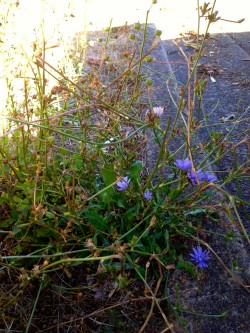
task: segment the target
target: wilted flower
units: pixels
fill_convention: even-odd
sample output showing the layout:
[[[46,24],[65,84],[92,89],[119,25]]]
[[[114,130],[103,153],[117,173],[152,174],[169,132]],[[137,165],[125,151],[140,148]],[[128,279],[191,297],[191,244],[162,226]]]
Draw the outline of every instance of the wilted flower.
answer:
[[[153,198],[152,192],[148,189],[147,189],[144,194],[144,198],[147,200],[149,200]]]
[[[164,108],[162,107],[153,107],[153,111],[155,115],[159,117],[163,114]]]
[[[200,268],[208,267],[207,263],[205,262],[208,261],[210,259],[208,255],[210,251],[208,250],[204,250],[204,252],[200,246],[196,247],[198,248],[193,248],[193,253],[190,253],[191,259],[191,260],[196,262]]]
[[[175,161],[177,162],[173,163],[179,168],[182,170],[186,171],[191,169],[192,168],[192,164],[189,158],[188,157],[185,159],[179,159]]]
[[[126,176],[127,177],[123,177],[121,181],[117,182],[118,191],[123,191],[127,189],[129,185],[130,181],[130,179]]]
[[[203,182],[205,176],[202,170],[200,169],[196,171],[194,170],[190,170],[192,171],[187,174],[188,177],[191,181],[193,185],[197,185],[198,182],[202,183],[202,180]]]
[[[214,182],[218,180],[216,176],[213,174],[209,172],[204,172],[203,180],[210,183],[210,182]]]

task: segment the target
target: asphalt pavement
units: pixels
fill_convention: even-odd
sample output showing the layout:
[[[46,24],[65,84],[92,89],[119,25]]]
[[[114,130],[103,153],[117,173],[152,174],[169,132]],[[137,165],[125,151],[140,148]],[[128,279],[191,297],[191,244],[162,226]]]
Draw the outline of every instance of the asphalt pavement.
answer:
[[[208,81],[202,100],[202,111],[199,117],[205,126],[199,132],[198,139],[200,146],[205,146],[215,132],[220,134],[220,140],[224,140],[223,151],[224,157],[212,167],[222,185],[232,171],[243,165],[245,169],[249,168],[249,135],[250,95],[249,91],[250,83],[250,55],[249,51],[250,39],[250,32],[230,33],[211,34],[206,40],[203,56],[199,62],[199,69],[198,74]],[[234,333],[249,333],[248,317],[250,306],[248,291],[234,280],[238,276],[245,285],[249,285],[250,271],[249,262],[249,244],[240,237],[230,241],[220,235],[228,232],[226,225],[231,223],[226,215],[222,214],[219,223],[208,222],[206,228],[214,234],[209,238],[209,243],[226,265],[237,275],[233,278],[215,258],[205,273],[206,278],[197,281],[186,277],[185,273],[176,271],[173,281],[179,283],[179,291],[182,299],[183,315],[187,320],[188,324],[187,331],[193,333],[227,332]],[[188,58],[194,51],[193,46],[196,36],[188,33],[186,36],[175,39],[162,40],[152,54],[154,61],[143,66],[144,73],[152,78],[153,84],[152,101],[155,106],[164,106],[166,110],[161,120],[161,126],[166,125],[169,117],[175,119],[176,109],[170,95],[177,101],[179,88],[187,83],[187,65],[180,48],[184,51]],[[233,180],[223,185],[224,190],[249,202],[249,171],[237,181]],[[153,164],[157,156],[157,150],[152,140],[148,146],[148,163]],[[243,209],[239,207],[239,211],[245,227],[248,231],[249,208]],[[155,26],[151,25],[148,29],[148,38],[145,51],[151,46]],[[174,140],[171,144],[173,149],[180,146],[180,142]],[[214,195],[214,200],[222,200],[221,196]],[[197,107],[194,112],[194,116],[198,118],[198,112]],[[241,236],[236,227],[235,235]],[[204,150],[204,154],[209,154],[209,150]],[[175,332],[183,332],[182,330],[177,328]],[[169,287],[169,294],[174,291]],[[211,156],[212,160],[217,156]],[[232,268],[236,262],[236,268]],[[226,316],[221,315],[226,312]],[[169,88],[167,89],[166,80]],[[179,49],[176,45],[177,41]]]
[[[223,188],[233,195],[237,196],[248,202],[250,201],[250,173],[241,175],[237,181],[233,179],[228,182],[226,180],[232,171],[238,169],[242,166],[245,170],[249,169],[249,140],[250,118],[250,32],[243,33],[234,33],[210,34],[206,41],[203,55],[198,65],[198,76],[208,81],[202,97],[201,110],[195,110],[194,117],[199,118],[206,127],[199,134],[201,144],[205,146],[216,134],[220,136],[220,141],[224,143],[221,152],[224,156],[213,167],[218,178],[222,184],[225,182]],[[175,45],[173,40],[162,41],[164,50],[171,67],[171,70],[179,87],[184,86],[187,81],[187,65],[180,51]],[[196,36],[186,36],[186,38],[180,38],[175,40],[188,57],[194,52],[192,47],[195,41]],[[241,216],[246,228],[249,228],[250,209],[241,209]],[[216,160],[216,154],[212,157]]]

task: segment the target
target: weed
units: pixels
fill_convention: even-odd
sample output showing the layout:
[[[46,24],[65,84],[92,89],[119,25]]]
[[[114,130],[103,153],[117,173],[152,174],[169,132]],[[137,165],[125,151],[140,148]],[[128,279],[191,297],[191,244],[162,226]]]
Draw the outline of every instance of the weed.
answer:
[[[207,256],[208,251],[214,255],[206,241],[210,231],[205,228],[206,221],[217,220],[214,216],[219,210],[225,211],[232,222],[239,227],[244,237],[249,240],[243,223],[237,209],[238,205],[249,205],[239,196],[233,196],[222,187],[233,178],[246,177],[247,165],[238,165],[235,157],[235,168],[225,177],[215,176],[210,169],[211,164],[216,164],[223,156],[230,137],[223,137],[222,133],[210,132],[210,141],[203,146],[208,155],[202,155],[197,140],[199,129],[206,126],[206,118],[202,119],[200,109],[197,120],[194,114],[196,106],[201,107],[202,94],[206,85],[205,79],[197,77],[197,67],[203,51],[210,24],[218,20],[213,6],[203,5],[199,18],[206,17],[208,23],[206,32],[202,39],[197,35],[196,53],[189,59],[181,49],[187,62],[188,78],[186,85],[179,90],[179,100],[175,103],[176,109],[175,120],[169,117],[165,125],[161,120],[167,112],[162,105],[154,105],[151,99],[153,82],[143,71],[143,65],[152,61],[150,54],[158,46],[160,31],[156,32],[150,48],[146,50],[148,11],[145,25],[136,24],[132,35],[127,25],[118,32],[118,40],[115,44],[111,24],[98,38],[94,52],[86,46],[89,42],[76,34],[73,46],[68,40],[62,44],[62,35],[54,36],[55,40],[46,39],[46,20],[42,19],[40,27],[36,31],[37,37],[25,43],[16,41],[10,46],[7,33],[12,21],[18,13],[18,2],[12,1],[10,7],[7,2],[2,15],[3,43],[1,49],[6,89],[6,100],[3,105],[6,115],[0,142],[1,166],[0,170],[1,240],[1,273],[5,279],[13,274],[13,288],[8,298],[1,300],[2,317],[7,327],[12,318],[9,309],[22,304],[22,299],[33,293],[33,285],[39,285],[33,306],[14,326],[29,332],[36,321],[36,308],[46,295],[45,290],[52,286],[63,295],[68,287],[72,297],[83,297],[83,289],[95,291],[95,297],[110,301],[116,293],[122,298],[118,303],[145,301],[146,295],[151,302],[151,308],[147,317],[139,320],[138,331],[142,332],[148,324],[156,307],[166,327],[173,332],[171,321],[167,317],[164,307],[171,308],[171,302],[164,303],[169,296],[160,295],[161,287],[173,270],[184,270],[194,278],[199,275],[195,261],[200,268],[210,265]],[[122,333],[125,320],[112,301],[100,311],[108,314],[101,322],[90,315],[92,328],[104,325],[104,332],[112,332],[115,324]],[[151,143],[157,149],[157,158],[147,166],[144,152]],[[133,296],[130,291],[138,281],[144,286],[143,298]],[[74,274],[82,274],[84,284],[79,277],[73,286]],[[194,253],[190,261],[189,253],[193,246],[198,246]],[[220,202],[214,202],[214,193],[220,193]],[[209,249],[202,252],[200,244]],[[101,285],[105,286],[103,291],[97,290]],[[181,309],[175,309],[175,314],[181,313]],[[61,282],[56,287],[56,278]],[[149,98],[145,104],[145,94]],[[167,177],[162,175],[167,169]]]

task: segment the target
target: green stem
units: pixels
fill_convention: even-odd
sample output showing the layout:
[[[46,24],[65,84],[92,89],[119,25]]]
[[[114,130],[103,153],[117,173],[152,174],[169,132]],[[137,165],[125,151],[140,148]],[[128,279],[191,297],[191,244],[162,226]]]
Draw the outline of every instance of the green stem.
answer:
[[[201,313],[197,313],[185,310],[182,309],[182,312],[190,314],[196,316],[206,317],[213,318],[218,318],[227,316],[228,312],[227,314],[227,311],[223,312],[220,314],[211,314]]]
[[[89,201],[93,199],[94,198],[107,190],[113,186],[117,183],[117,179],[116,181],[107,186],[93,195],[86,200]]]
[[[242,229],[242,231],[244,235],[248,242],[249,245],[250,243],[250,239],[245,228],[239,215],[236,207],[234,203],[233,208],[239,223]]]
[[[37,295],[32,311],[27,325],[25,331],[25,333],[28,333],[30,328],[31,323],[34,315],[35,311],[42,289],[44,278],[45,275],[43,273],[43,276],[42,276],[39,288]]]
[[[143,60],[142,59],[143,53],[146,40],[146,36],[148,21],[149,13],[152,6],[152,4],[149,10],[147,10],[146,15],[145,26],[143,30],[143,38],[142,43],[140,48],[140,52],[139,59]],[[140,61],[138,65],[137,73],[136,78],[135,84],[133,92],[133,95],[132,102],[133,100],[138,87],[140,73],[141,69],[142,61]]]
[[[153,170],[149,176],[145,186],[145,188],[146,190],[149,186],[152,180],[152,179],[157,171],[161,160],[166,148],[167,134],[170,127],[171,119],[170,117],[168,120],[168,122],[165,132],[164,130],[163,140],[161,146],[161,148],[159,152],[158,157]]]
[[[53,267],[60,265],[64,265],[70,263],[79,263],[83,262],[100,261],[116,259],[121,259],[121,255],[117,254],[113,255],[111,255],[100,257],[95,257],[79,258],[72,258],[62,259],[48,265],[41,269],[41,272],[46,271],[50,268]]]
[[[30,122],[18,119],[8,117],[7,119],[11,121],[24,124],[31,125],[35,127],[46,129],[48,131],[50,131],[66,137],[68,137],[75,140],[93,145],[102,146],[106,146],[118,144],[126,141],[132,137],[137,133],[142,130],[150,126],[149,124],[145,124],[138,128],[138,129],[131,133],[125,138],[121,140],[113,142],[107,143],[101,142],[97,142],[85,140],[79,137],[76,137],[70,134],[66,133],[63,132],[47,126],[38,124],[33,122]]]

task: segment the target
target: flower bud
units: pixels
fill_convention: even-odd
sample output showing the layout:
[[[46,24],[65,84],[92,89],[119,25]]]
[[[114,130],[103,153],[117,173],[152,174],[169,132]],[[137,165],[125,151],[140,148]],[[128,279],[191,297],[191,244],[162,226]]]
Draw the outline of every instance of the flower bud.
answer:
[[[160,30],[156,30],[154,35],[160,37],[162,35],[162,31]]]
[[[152,62],[152,58],[149,56],[148,55],[145,59],[146,62],[148,63]]]
[[[147,79],[146,82],[147,86],[152,86],[153,82],[152,79]]]
[[[141,27],[141,25],[138,21],[138,23],[135,23],[134,26],[134,30],[140,31]]]

